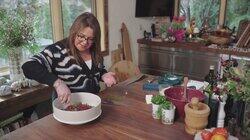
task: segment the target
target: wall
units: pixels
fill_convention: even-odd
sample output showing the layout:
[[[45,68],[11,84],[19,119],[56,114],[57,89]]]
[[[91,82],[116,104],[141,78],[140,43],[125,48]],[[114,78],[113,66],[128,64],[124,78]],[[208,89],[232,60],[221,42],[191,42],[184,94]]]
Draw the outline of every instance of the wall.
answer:
[[[138,50],[137,39],[142,38],[143,36],[143,31],[145,30],[150,31],[151,29],[150,27],[154,20],[153,18],[135,18],[135,6],[136,0],[110,0],[108,1],[109,25],[109,51],[110,51],[108,56],[104,57],[104,63],[107,69],[111,66],[111,51],[116,49],[118,48],[118,44],[121,44],[121,35],[120,28],[123,21],[126,25],[128,29],[132,52],[134,63],[138,64]]]

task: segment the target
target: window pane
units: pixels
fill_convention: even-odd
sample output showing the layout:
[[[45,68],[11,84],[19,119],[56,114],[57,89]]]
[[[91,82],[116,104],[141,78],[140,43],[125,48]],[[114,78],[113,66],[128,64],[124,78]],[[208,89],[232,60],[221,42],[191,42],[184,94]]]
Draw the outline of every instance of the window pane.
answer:
[[[34,33],[36,41],[41,47],[41,49],[45,46],[53,43],[52,36],[52,27],[51,22],[50,7],[49,0],[4,0],[0,0],[0,9],[4,9],[10,11],[14,11],[17,7],[21,7],[23,9],[33,18],[34,18],[33,21]],[[8,66],[8,62],[7,58],[0,58],[0,68],[3,66]],[[31,55],[28,51],[24,51],[23,53],[26,58],[24,58],[24,60],[28,58],[27,56]]]
[[[84,12],[91,12],[92,0],[62,0],[62,7],[63,19],[64,37],[67,37],[69,32],[69,29],[73,22],[77,16]]]
[[[191,18],[194,17],[196,22],[197,27],[200,28],[207,17],[209,22],[210,27],[215,28],[217,25],[218,24],[220,0],[180,0],[180,13],[181,17],[183,14],[186,18],[186,22],[185,20],[186,25],[188,25]]]
[[[250,20],[250,1],[248,0],[227,0],[226,15],[225,25],[229,27],[231,29],[233,29],[233,27],[236,27],[236,31],[240,21],[244,19],[246,19]]]

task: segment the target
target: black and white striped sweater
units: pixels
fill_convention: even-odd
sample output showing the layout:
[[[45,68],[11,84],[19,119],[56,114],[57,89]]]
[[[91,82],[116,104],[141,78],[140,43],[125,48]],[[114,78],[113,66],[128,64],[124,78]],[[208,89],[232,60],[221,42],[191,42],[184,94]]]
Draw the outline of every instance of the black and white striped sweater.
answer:
[[[45,48],[42,52],[32,57],[26,62],[22,66],[24,74],[27,78],[36,80],[37,81],[52,86],[55,80],[59,78],[65,82],[70,89],[72,93],[75,92],[85,92],[98,93],[100,89],[99,84],[102,75],[107,72],[102,64],[93,64],[92,60],[92,67],[90,70],[84,61],[79,66],[74,58],[67,53],[68,52],[64,44],[65,40],[62,40]]]

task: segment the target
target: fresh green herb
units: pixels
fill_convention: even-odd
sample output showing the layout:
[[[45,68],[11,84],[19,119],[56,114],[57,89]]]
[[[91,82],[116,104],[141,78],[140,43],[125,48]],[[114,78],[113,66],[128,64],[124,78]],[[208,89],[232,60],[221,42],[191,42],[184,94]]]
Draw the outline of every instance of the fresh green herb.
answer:
[[[160,95],[156,95],[152,97],[151,102],[157,105],[160,105],[161,104],[166,100],[164,96]]]
[[[162,108],[162,109],[169,110],[173,108],[173,106],[171,102],[167,100],[166,100],[161,104]]]
[[[156,95],[152,97],[151,102],[157,105],[159,105],[159,107],[157,111],[157,115],[160,119],[162,116],[162,109],[166,109],[168,110],[173,108],[173,106],[171,102],[165,99],[165,97],[161,95]]]

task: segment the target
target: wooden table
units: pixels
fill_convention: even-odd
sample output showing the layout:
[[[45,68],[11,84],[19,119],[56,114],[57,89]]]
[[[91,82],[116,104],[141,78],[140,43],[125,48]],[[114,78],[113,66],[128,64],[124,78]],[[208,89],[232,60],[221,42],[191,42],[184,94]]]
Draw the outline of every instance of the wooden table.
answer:
[[[55,120],[51,114],[47,116],[26,126],[16,130],[2,137],[3,140],[10,139],[47,139],[45,140],[54,139],[62,140],[75,139],[73,140],[82,139],[102,139],[100,140],[107,139],[148,139],[153,140],[155,139],[184,140],[182,139],[189,140],[193,139],[193,136],[189,135],[185,132],[183,122],[178,121],[171,125],[164,125],[158,120],[153,119],[151,113],[151,105],[147,105],[145,102],[145,94],[156,94],[156,91],[151,92],[142,90],[142,86],[146,81],[149,77],[138,82],[131,84],[127,86],[119,85],[109,88],[100,93],[100,97],[101,97],[103,101],[110,99],[114,103],[102,103],[102,115],[97,119],[93,121],[86,124],[80,125],[69,125],[63,124]]]
[[[54,89],[44,85],[38,85],[38,86],[27,88],[22,89],[22,91],[18,92],[13,92],[15,93],[9,96],[0,97],[0,121],[1,121],[11,116],[16,114],[20,111],[26,108],[39,103],[50,99],[52,94],[51,94],[53,90]]]

